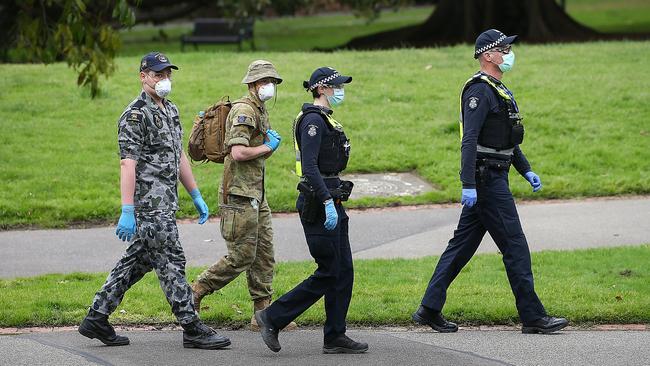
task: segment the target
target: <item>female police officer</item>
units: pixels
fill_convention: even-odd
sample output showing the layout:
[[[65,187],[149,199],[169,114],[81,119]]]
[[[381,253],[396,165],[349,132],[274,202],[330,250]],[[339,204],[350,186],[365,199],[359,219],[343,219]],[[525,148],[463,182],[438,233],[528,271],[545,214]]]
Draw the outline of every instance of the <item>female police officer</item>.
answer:
[[[323,353],[362,353],[368,350],[368,344],[356,342],[345,335],[346,327],[345,321],[352,293],[353,279],[353,267],[348,232],[348,218],[341,202],[348,199],[352,186],[351,182],[341,181],[337,175],[346,168],[349,155],[349,143],[340,124],[332,118],[332,107],[339,105],[344,99],[343,84],[351,82],[353,78],[342,75],[330,67],[321,67],[313,72],[309,80],[302,84],[314,96],[314,102],[304,104],[294,123],[294,132],[297,161],[296,172],[301,178],[297,205],[310,253],[318,265],[315,273],[263,310],[255,312],[255,316],[265,343],[274,352],[279,352],[278,330],[283,328],[321,298],[325,297],[326,320],[324,330]]]

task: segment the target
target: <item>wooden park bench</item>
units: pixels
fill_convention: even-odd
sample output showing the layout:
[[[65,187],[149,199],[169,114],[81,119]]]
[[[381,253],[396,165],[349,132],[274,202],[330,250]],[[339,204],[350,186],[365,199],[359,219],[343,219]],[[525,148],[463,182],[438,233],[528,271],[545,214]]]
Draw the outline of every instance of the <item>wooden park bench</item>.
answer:
[[[253,35],[254,19],[250,18],[240,21],[232,19],[212,18],[199,18],[194,20],[194,28],[192,34],[181,36],[181,50],[184,51],[184,46],[188,43],[193,44],[196,50],[198,44],[216,44],[237,43],[241,52],[243,40],[251,39],[251,48],[255,51],[255,47]]]

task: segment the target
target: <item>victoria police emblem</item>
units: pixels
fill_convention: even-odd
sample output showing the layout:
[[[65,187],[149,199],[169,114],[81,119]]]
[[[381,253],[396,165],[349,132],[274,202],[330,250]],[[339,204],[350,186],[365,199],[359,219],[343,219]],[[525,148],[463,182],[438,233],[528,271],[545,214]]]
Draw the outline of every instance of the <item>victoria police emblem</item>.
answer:
[[[478,106],[479,97],[471,97],[469,98],[469,102],[468,104],[469,108],[474,109]]]
[[[469,102],[468,106],[472,109],[475,109],[478,105],[478,98],[476,97],[469,97]]]
[[[309,127],[308,132],[307,132],[309,136],[314,137],[317,133],[317,127],[314,125],[309,125]]]

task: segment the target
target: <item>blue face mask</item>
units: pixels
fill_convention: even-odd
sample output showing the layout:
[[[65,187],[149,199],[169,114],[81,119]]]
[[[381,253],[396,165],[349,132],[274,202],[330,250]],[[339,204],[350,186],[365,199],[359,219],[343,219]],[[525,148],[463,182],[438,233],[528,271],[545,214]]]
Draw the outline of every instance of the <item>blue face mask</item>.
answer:
[[[332,107],[340,105],[344,100],[344,89],[342,88],[335,88],[333,89],[334,93],[332,96],[326,96],[329,104]]]
[[[503,55],[503,62],[500,64],[498,66],[501,71],[504,72],[510,71],[513,67],[515,62],[515,55],[513,51],[511,51],[507,54]]]

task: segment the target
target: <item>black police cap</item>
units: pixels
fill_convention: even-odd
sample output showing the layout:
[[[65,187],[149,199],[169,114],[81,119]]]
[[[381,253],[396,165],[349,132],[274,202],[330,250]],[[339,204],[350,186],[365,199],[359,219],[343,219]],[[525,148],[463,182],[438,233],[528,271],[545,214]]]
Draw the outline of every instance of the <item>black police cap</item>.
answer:
[[[309,81],[303,81],[303,87],[309,91],[314,90],[316,87],[324,85],[340,85],[345,83],[349,83],[352,81],[352,77],[342,75],[334,69],[330,67],[320,67],[312,73]]]
[[[142,58],[140,66],[140,72],[148,69],[158,72],[168,67],[178,70],[177,66],[170,63],[168,58],[163,54],[159,52],[150,52]]]
[[[500,46],[504,46],[509,45],[516,42],[518,35],[507,36],[499,30],[493,29],[489,30],[485,31],[478,36],[476,40],[475,47],[474,58],[476,59],[481,54],[495,47]]]

